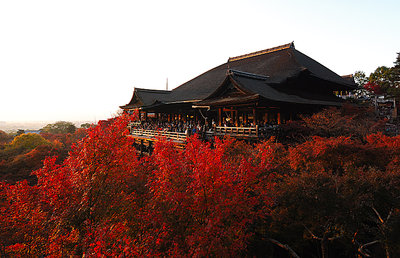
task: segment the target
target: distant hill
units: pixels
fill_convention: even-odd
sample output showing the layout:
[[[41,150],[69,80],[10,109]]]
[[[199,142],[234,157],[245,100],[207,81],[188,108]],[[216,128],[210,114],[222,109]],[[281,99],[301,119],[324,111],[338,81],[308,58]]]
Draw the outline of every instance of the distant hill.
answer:
[[[0,130],[4,131],[8,133],[15,132],[19,130],[19,129],[26,130],[31,130],[35,131],[40,129],[49,124],[56,122],[56,121],[33,121],[28,122],[12,121],[0,121]],[[81,124],[88,123],[95,123],[92,121],[72,121],[77,128],[79,128]]]

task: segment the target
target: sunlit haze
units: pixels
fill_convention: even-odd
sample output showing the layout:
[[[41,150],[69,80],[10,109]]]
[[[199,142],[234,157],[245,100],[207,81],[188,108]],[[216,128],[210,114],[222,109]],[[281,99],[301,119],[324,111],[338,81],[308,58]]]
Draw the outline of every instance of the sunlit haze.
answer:
[[[0,121],[57,121],[96,120],[109,118],[117,112],[119,106],[129,102],[134,87],[158,89],[165,89],[167,77],[170,90],[214,67],[227,61],[229,57],[273,47],[294,41],[296,49],[316,60],[340,75],[351,74],[360,69],[368,74],[380,65],[392,66],[400,49],[400,1],[378,1],[255,1],[214,1],[84,1],[27,0],[23,1],[0,1],[0,84],[1,88]]]

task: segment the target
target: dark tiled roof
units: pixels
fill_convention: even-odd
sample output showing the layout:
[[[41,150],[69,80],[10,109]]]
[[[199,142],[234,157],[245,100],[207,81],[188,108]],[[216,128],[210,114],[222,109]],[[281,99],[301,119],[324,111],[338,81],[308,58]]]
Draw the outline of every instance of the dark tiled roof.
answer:
[[[332,94],[330,95],[313,93],[311,94],[301,94],[301,91],[288,93],[280,90],[279,87],[274,87],[269,84],[267,79],[257,79],[236,71],[232,71],[229,75],[237,84],[248,91],[259,95],[265,99],[271,101],[289,103],[303,104],[322,105],[341,105],[340,99],[336,97]]]
[[[135,88],[133,94],[133,95],[129,103],[123,106],[120,106],[120,108],[125,109],[133,108],[141,106],[147,106],[152,105],[156,102],[162,102],[168,99],[169,94],[170,95],[171,91],[157,90],[145,89],[139,88]]]
[[[273,49],[257,52],[251,54],[233,58],[229,61],[206,72],[172,90],[170,97],[172,101],[189,100],[200,100],[205,98],[215,90],[223,82],[227,69],[233,69],[260,75],[269,76],[274,83],[281,83],[290,78],[298,76],[301,72],[308,71],[310,75],[329,82],[333,90],[345,90],[354,89],[355,85],[347,80],[338,75],[309,57],[294,49],[293,44],[287,44]]]

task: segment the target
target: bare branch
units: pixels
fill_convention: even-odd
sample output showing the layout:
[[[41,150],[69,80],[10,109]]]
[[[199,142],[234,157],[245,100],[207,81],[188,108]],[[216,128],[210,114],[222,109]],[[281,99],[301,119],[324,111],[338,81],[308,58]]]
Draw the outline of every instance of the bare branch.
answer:
[[[369,250],[364,250],[364,248],[367,248],[365,247],[378,243],[382,242],[380,240],[376,240],[371,242],[370,242],[360,246],[358,249],[359,252],[363,255],[367,257],[371,257],[372,256],[365,252]]]
[[[372,206],[373,207],[371,207],[377,216],[381,224],[384,224],[384,222],[378,211]]]
[[[280,243],[280,242],[274,239],[269,238],[268,240],[280,247],[288,251],[291,256],[296,258],[300,258],[300,257],[292,248],[291,249],[289,245]]]
[[[393,212],[393,208],[392,208],[389,213],[387,217],[385,222],[387,223],[389,220]]]
[[[323,239],[319,237],[318,237],[312,233],[310,229],[307,228],[309,227],[306,227],[303,223],[303,225],[308,232],[309,232],[312,237],[313,238],[321,241]]]

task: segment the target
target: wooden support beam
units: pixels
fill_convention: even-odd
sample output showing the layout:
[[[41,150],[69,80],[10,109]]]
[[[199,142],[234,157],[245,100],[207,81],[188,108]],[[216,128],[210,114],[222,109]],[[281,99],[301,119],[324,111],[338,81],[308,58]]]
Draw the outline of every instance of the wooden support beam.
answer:
[[[218,125],[221,126],[222,126],[222,108],[219,108],[218,111]]]
[[[239,114],[237,113],[239,113],[237,109],[235,112],[235,126],[238,127],[239,125]]]

